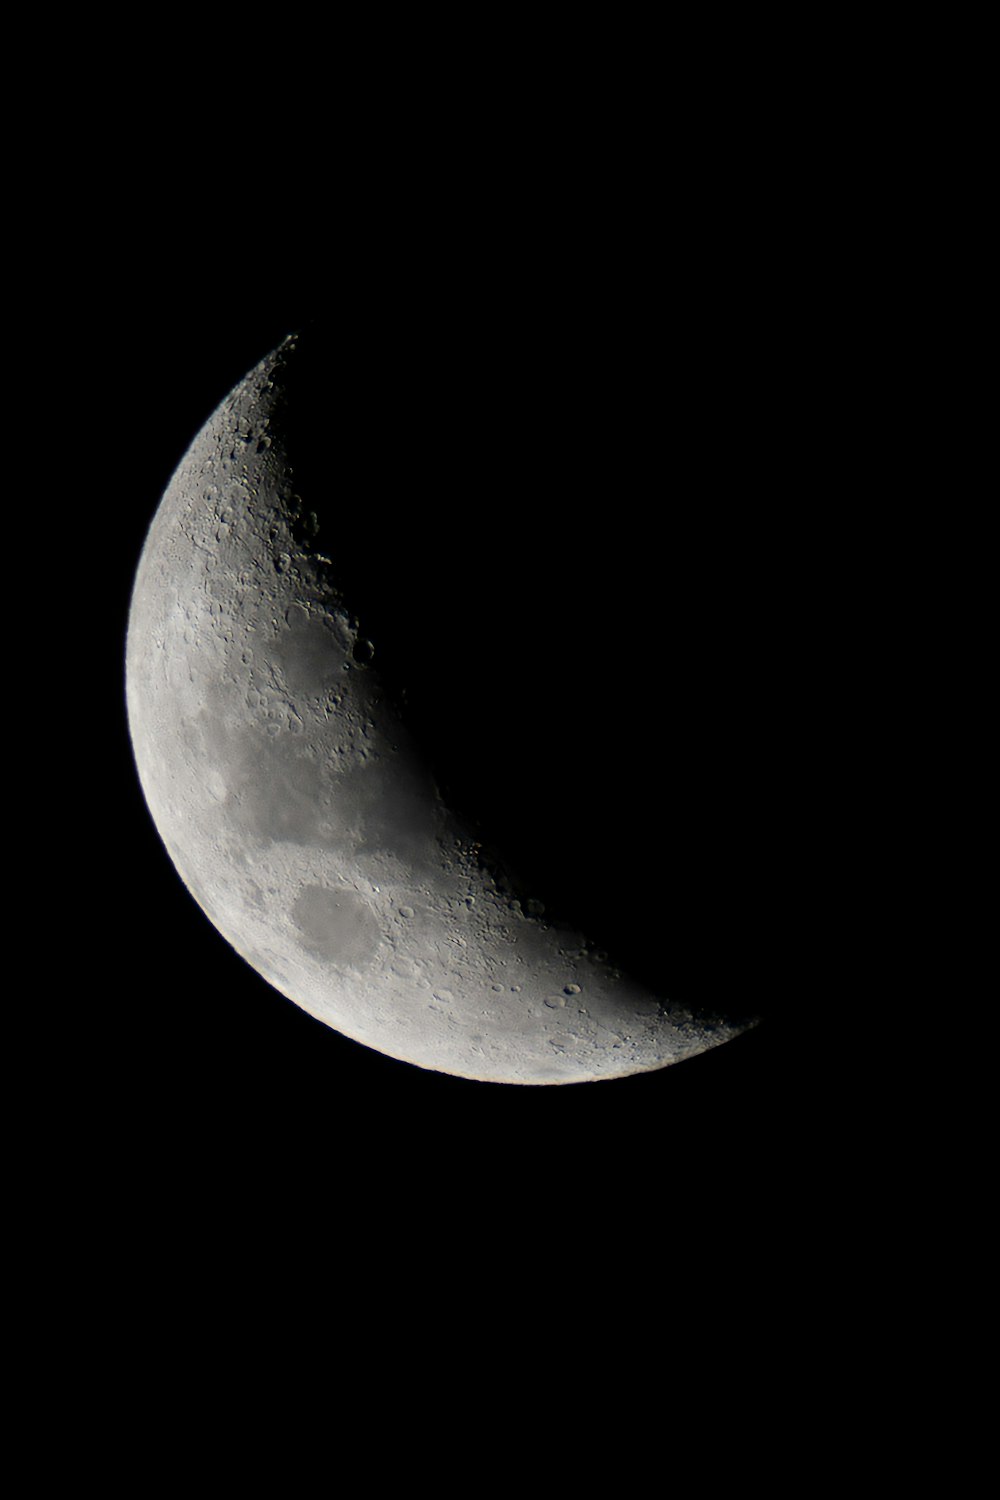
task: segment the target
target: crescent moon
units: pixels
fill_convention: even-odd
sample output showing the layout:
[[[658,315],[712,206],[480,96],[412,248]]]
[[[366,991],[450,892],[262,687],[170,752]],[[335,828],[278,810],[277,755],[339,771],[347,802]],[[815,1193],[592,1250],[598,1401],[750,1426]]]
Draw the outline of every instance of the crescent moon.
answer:
[[[658,1069],[727,1041],[754,1021],[692,1011],[631,974],[624,956],[606,953],[573,921],[521,887],[438,779],[393,669],[393,641],[380,637],[351,591],[359,565],[348,527],[322,519],[322,497],[307,489],[295,453],[296,434],[319,410],[301,399],[306,335],[292,336],[247,375],[199,432],[169,485],[149,531],[134,583],[126,650],[127,708],[135,760],[150,814],[183,882],[223,937],[277,990],[321,1021],[368,1047],[425,1068],[483,1081],[539,1085],[607,1079]]]

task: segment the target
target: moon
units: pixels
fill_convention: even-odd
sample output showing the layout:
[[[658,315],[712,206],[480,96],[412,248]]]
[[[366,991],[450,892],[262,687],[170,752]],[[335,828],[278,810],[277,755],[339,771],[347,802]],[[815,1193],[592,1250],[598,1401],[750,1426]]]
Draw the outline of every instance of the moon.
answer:
[[[586,863],[590,817],[584,810],[547,821],[551,789],[532,804],[527,789],[570,755],[545,721],[556,688],[509,650],[509,601],[491,629],[482,608],[470,627],[469,597],[496,585],[497,569],[446,577],[422,561],[414,539],[456,521],[419,505],[409,529],[377,518],[379,445],[369,446],[370,484],[338,487],[338,449],[351,416],[316,378],[329,356],[309,331],[290,337],[245,377],[196,436],[167,489],[148,533],[134,583],[126,647],[127,712],[135,760],[149,811],[178,874],[222,937],[281,994],[356,1042],[423,1068],[494,1083],[545,1085],[612,1079],[665,1067],[725,1042],[754,1023],[753,1015],[707,1011],[670,996],[667,963],[659,987],[601,942],[599,911],[573,909],[572,884],[555,892],[553,840],[576,870]],[[555,623],[555,663],[564,662],[578,702],[574,663],[587,651],[587,632]],[[496,818],[485,833],[476,798],[488,804],[498,782],[508,784],[510,850]],[[441,760],[430,741],[444,719],[457,728]],[[534,828],[540,859],[522,858],[526,823]],[[600,733],[593,712],[574,731],[585,738]],[[413,431],[381,436],[384,443],[419,443]]]

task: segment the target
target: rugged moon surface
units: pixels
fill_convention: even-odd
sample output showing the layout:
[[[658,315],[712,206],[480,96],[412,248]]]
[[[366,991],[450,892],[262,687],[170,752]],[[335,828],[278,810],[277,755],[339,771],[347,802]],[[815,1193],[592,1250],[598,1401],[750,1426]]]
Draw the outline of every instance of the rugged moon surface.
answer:
[[[351,595],[351,569],[294,460],[295,371],[303,336],[290,338],[246,377],[199,433],[174,476],[151,526],[135,581],[127,643],[127,701],[131,735],[142,787],[155,824],[185,884],[222,935],[274,988],[327,1024],[366,1046],[426,1068],[481,1080],[526,1084],[555,1084],[618,1077],[665,1066],[729,1039],[752,1021],[693,1011],[629,971],[628,956],[602,950],[584,926],[519,885],[440,781],[421,743],[421,721],[393,673],[393,642],[381,639]],[[474,757],[466,756],[465,792],[476,785]],[[331,446],[327,484],[335,490],[337,454]],[[475,673],[475,650],[466,650],[465,667]]]

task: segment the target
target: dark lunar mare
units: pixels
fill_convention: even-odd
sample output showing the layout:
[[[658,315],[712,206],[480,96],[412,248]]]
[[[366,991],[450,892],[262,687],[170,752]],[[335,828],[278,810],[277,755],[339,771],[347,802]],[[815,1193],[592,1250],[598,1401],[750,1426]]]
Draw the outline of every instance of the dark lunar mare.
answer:
[[[781,865],[770,816],[790,753],[783,699],[792,675],[776,617],[772,522],[738,471],[739,435],[727,430],[713,445],[691,352],[658,371],[625,334],[572,338],[563,327],[520,326],[516,315],[466,328],[458,317],[386,308],[351,330],[307,326],[288,368],[288,398],[271,423],[289,452],[301,539],[326,558],[330,590],[360,621],[359,669],[373,673],[408,723],[446,799],[473,823],[482,860],[508,880],[513,894],[582,929],[640,979],[671,998],[738,1017],[767,1011],[782,917],[781,887],[793,874]]]

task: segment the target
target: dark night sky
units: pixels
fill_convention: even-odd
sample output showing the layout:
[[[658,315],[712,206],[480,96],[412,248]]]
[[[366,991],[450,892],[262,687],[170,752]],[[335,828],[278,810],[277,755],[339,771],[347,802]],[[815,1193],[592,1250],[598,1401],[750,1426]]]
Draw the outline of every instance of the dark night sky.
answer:
[[[923,1154],[911,1237],[886,1241],[918,1115],[894,1105],[898,1059],[886,1064],[866,1105],[856,1075],[876,1027],[870,992],[888,992],[896,1032],[912,1028],[899,976],[858,959],[889,883],[869,838],[895,767],[867,768],[876,720],[847,674],[868,651],[855,609],[878,491],[899,488],[893,452],[872,473],[854,435],[878,417],[893,374],[887,357],[857,394],[897,264],[872,269],[874,205],[890,204],[904,119],[883,88],[888,140],[844,154],[857,103],[853,67],[811,108],[819,50],[765,33],[769,70],[717,22],[702,56],[650,48],[649,78],[637,80],[642,42],[581,70],[565,27],[548,69],[575,76],[575,103],[539,77],[546,118],[522,110],[517,69],[481,101],[477,51],[442,39],[441,58],[472,97],[457,107],[403,51],[415,107],[380,78],[387,38],[365,56],[316,44],[324,85],[309,88],[252,26],[248,73],[231,44],[173,19],[126,49],[100,25],[61,53],[79,91],[68,109],[47,46],[13,155],[31,190],[15,202],[16,233],[41,279],[8,277],[7,309],[28,312],[29,333],[8,343],[9,373],[40,422],[35,446],[8,421],[9,454],[31,460],[27,493],[9,493],[9,566],[32,591],[9,636],[42,611],[57,627],[32,680],[7,694],[54,813],[38,877],[8,935],[29,976],[7,998],[32,1013],[32,1038],[8,1049],[11,1175],[29,1189],[12,1203],[13,1293],[28,1333],[24,1409],[59,1410],[60,1462],[204,1466],[203,1434],[219,1432],[229,1465],[280,1431],[284,1488],[308,1421],[353,1468],[395,1456],[437,1479],[471,1454],[523,1476],[537,1443],[546,1474],[576,1458],[614,1482],[689,1455],[715,1476],[724,1458],[757,1475],[857,1458],[851,1434],[885,1427],[883,1392],[858,1398],[868,1368],[882,1385],[921,1332],[907,1271],[931,1224],[957,1221],[927,1194]],[[217,404],[289,332],[313,321],[326,327],[339,406],[328,477],[352,541],[434,543],[434,573],[465,579],[462,613],[498,644],[508,623],[525,671],[505,676],[504,722],[544,722],[537,785],[522,777],[489,811],[513,827],[557,785],[561,830],[575,846],[568,891],[593,903],[673,996],[762,1011],[763,1023],[722,1047],[653,1074],[554,1089],[489,1085],[422,1071],[340,1037],[269,987],[216,932],[174,871],[143,801],[127,732],[123,667],[130,590],[146,533],[173,470]],[[941,1026],[925,1039],[918,1086],[964,1049]],[[450,724],[464,746],[490,718],[490,681]],[[873,699],[908,646],[905,619],[871,672]],[[503,782],[504,746],[482,747],[492,782]],[[427,1404],[415,1440],[402,1435],[415,1394]],[[926,1158],[952,1177],[952,1151],[933,1138]],[[535,25],[505,34],[533,62]],[[294,1439],[275,1417],[281,1396],[295,1403]],[[929,1138],[943,1107],[921,1103]],[[898,73],[898,47],[870,65]],[[366,1444],[355,1410],[378,1423]],[[868,60],[867,31],[846,43]]]
[[[53,793],[55,827],[24,911],[44,901],[44,934],[10,929],[30,977],[11,997],[30,1009],[38,1036],[9,1050],[12,1167],[30,1186],[11,1223],[32,1275],[12,1282],[32,1343],[24,1390],[68,1390],[59,1415],[73,1463],[204,1461],[186,1435],[219,1430],[230,1458],[262,1450],[275,1397],[286,1393],[338,1452],[445,1471],[471,1444],[523,1472],[531,1438],[557,1463],[668,1464],[678,1446],[716,1473],[722,1456],[767,1475],[856,1451],[841,1430],[885,1426],[881,1394],[864,1409],[854,1375],[889,1370],[884,1306],[902,1298],[912,1341],[911,1243],[885,1253],[875,1208],[892,1200],[914,1128],[880,1075],[876,1108],[891,1128],[876,1148],[853,1074],[873,1029],[867,994],[881,986],[903,1013],[898,976],[847,971],[858,928],[879,919],[850,877],[867,865],[882,786],[864,770],[874,722],[846,679],[856,571],[878,495],[898,478],[891,453],[872,475],[851,435],[877,417],[893,373],[875,361],[867,407],[857,391],[897,264],[872,268],[874,205],[893,202],[900,117],[884,88],[889,141],[844,155],[857,95],[846,67],[809,121],[819,50],[764,37],[790,100],[724,26],[701,55],[650,49],[650,76],[635,87],[639,49],[579,71],[565,36],[548,68],[576,74],[577,102],[546,86],[547,119],[523,111],[516,81],[458,109],[404,56],[422,98],[410,116],[378,79],[383,45],[364,57],[359,100],[344,86],[355,55],[317,45],[324,86],[309,89],[252,27],[253,70],[181,21],[123,52],[101,28],[64,52],[80,107],[65,109],[47,49],[14,161],[30,182],[14,216],[41,289],[9,277],[7,309],[29,313],[29,334],[8,344],[9,372],[41,421],[35,448],[9,422],[8,445],[30,457],[32,488],[10,511],[9,561],[57,629],[29,696],[9,695]],[[175,466],[218,402],[289,330],[324,319],[346,415],[329,473],[351,507],[363,468],[380,539],[440,537],[436,568],[482,579],[462,607],[517,633],[532,714],[548,714],[546,641],[587,632],[588,656],[563,652],[552,698],[576,726],[561,825],[600,869],[607,912],[674,993],[761,1008],[764,1023],[726,1045],[656,1074],[552,1089],[488,1085],[421,1071],[343,1039],[274,991],[229,948],[182,885],[145,810],[124,719],[124,649],[130,590],[147,529]],[[245,1366],[262,1425],[228,1420],[229,1360]],[[418,1442],[393,1441],[413,1391],[429,1403]],[[483,482],[520,450],[535,487],[508,478],[484,501]],[[343,1392],[378,1421],[378,1443],[358,1443]],[[496,582],[512,557],[525,569],[496,619]],[[942,1215],[925,1195],[922,1163],[915,1245]],[[573,798],[605,815],[602,840],[571,818]],[[921,1080],[958,1049],[938,1029]],[[479,93],[479,57],[464,48],[463,86]],[[561,766],[550,737],[540,749],[543,785]],[[746,1410],[761,1414],[753,1444],[737,1436]],[[711,1423],[706,1440],[691,1436],[688,1407]],[[726,48],[745,95],[718,72]],[[892,678],[889,647],[871,677]],[[533,59],[533,29],[512,41]]]

